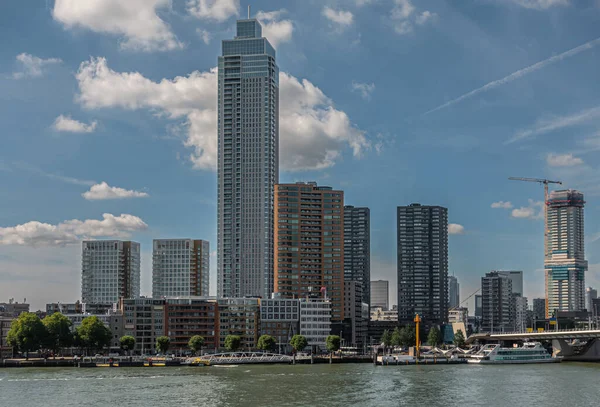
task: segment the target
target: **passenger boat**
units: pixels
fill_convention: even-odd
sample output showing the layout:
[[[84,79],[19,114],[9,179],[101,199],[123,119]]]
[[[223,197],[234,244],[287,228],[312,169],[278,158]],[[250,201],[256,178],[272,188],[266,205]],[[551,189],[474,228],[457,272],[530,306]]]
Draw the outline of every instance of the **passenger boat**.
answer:
[[[538,342],[525,342],[523,346],[510,348],[502,347],[498,344],[489,344],[485,346],[467,360],[468,363],[479,364],[519,364],[542,363],[553,363],[560,362],[563,357],[554,357]]]

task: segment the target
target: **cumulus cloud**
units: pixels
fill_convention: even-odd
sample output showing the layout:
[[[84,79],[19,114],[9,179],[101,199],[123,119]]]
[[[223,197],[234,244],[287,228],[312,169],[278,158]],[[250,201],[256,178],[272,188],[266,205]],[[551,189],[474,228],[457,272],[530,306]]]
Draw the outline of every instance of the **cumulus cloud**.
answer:
[[[13,79],[22,79],[28,77],[39,77],[43,75],[44,68],[49,65],[59,64],[63,61],[58,58],[53,58],[43,59],[30,54],[22,53],[18,55],[17,54],[16,59],[20,66],[21,70],[13,73]]]
[[[54,19],[70,29],[80,27],[96,32],[123,36],[124,40],[120,44],[123,49],[146,51],[181,49],[183,45],[177,38],[168,25],[157,15],[157,10],[171,6],[171,0],[82,0],[56,0],[52,14]]]
[[[281,43],[288,42],[291,40],[294,28],[293,22],[288,19],[282,19],[282,17],[286,12],[286,10],[282,9],[277,11],[267,12],[259,11],[256,16],[256,19],[261,23],[263,36],[267,38],[272,45],[276,48]]]
[[[56,118],[53,124],[53,128],[57,131],[65,132],[78,133],[90,133],[94,132],[97,126],[97,121],[94,121],[89,124],[82,123],[68,116],[61,115]]]
[[[585,162],[581,158],[577,157],[570,153],[566,154],[557,154],[551,153],[547,155],[546,160],[547,164],[551,167],[569,167],[581,165]]]
[[[557,6],[570,6],[570,0],[511,0],[516,4],[527,9],[544,10]]]
[[[187,0],[187,9],[190,14],[200,19],[215,20],[213,21],[222,22],[230,18],[239,14],[239,9],[240,5],[239,0]]]
[[[509,209],[513,208],[513,204],[509,201],[499,201],[491,204],[491,208],[500,209]]]
[[[99,184],[92,185],[90,189],[81,195],[87,200],[110,200],[117,199],[140,198],[144,198],[149,196],[148,193],[131,190],[127,190],[122,188],[109,186],[106,182],[102,182]]]
[[[187,76],[153,82],[137,72],[119,73],[109,68],[105,58],[93,58],[82,63],[77,74],[80,92],[77,100],[89,109],[116,107],[131,110],[147,109],[169,118],[182,120],[181,128],[186,132],[184,144],[194,150],[190,158],[196,168],[215,170],[217,159],[217,69],[202,73],[196,71]],[[333,166],[345,148],[351,147],[356,158],[371,146],[363,131],[353,126],[346,113],[335,108],[332,101],[317,87],[305,79],[301,81],[285,73],[280,73],[280,161],[283,169],[292,170],[320,169]]]
[[[396,32],[401,35],[410,34],[414,29],[414,24],[421,25],[431,22],[437,19],[437,14],[426,10],[418,14],[416,9],[411,0],[394,0],[395,4],[391,12],[391,18]]]
[[[465,229],[463,225],[450,223],[452,224],[448,224],[448,234],[453,235],[461,235],[465,233]]]
[[[365,100],[370,100],[371,96],[371,95],[375,89],[375,87],[374,83],[361,83],[355,82],[353,81],[351,87],[352,85],[352,91],[355,92],[359,93]]]
[[[536,201],[529,199],[529,206],[525,207],[516,208],[512,210],[511,215],[512,218],[523,219],[529,219],[536,220],[543,219],[544,215],[544,211],[543,210],[544,206],[544,202],[540,201]]]
[[[114,215],[105,213],[102,220],[89,219],[83,221],[75,219],[65,221],[55,225],[36,221],[32,221],[12,227],[0,228],[0,245],[54,246],[60,246],[77,243],[82,239],[103,237],[126,238],[133,232],[144,230],[149,226],[138,217],[128,214]]]
[[[336,25],[338,29],[343,29],[353,24],[354,15],[349,11],[341,10],[335,10],[327,6],[322,9],[322,15],[326,17],[330,21]]]

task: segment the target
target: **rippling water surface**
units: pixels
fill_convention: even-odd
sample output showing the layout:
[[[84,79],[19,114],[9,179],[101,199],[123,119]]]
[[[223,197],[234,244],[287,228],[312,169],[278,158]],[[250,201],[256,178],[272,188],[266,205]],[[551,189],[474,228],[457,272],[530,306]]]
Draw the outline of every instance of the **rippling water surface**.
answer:
[[[175,406],[388,406],[408,405],[417,406],[600,406],[600,364],[583,364],[563,363],[548,365],[475,366],[470,365],[438,366],[399,366],[377,367],[367,364],[320,365],[260,365],[229,367],[133,368],[112,368],[80,369],[76,368],[12,369],[0,369],[0,406],[157,406],[170,405]]]

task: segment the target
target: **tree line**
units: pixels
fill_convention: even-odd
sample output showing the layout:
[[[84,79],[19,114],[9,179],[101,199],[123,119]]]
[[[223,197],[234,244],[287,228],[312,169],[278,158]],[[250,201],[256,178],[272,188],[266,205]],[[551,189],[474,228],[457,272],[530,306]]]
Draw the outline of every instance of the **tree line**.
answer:
[[[55,356],[63,349],[72,347],[79,348],[87,354],[92,354],[110,346],[112,332],[96,315],[83,318],[81,325],[74,329],[72,321],[61,313],[54,313],[41,319],[34,313],[23,313],[11,323],[11,327],[7,335],[7,344],[28,357],[30,352],[36,352],[43,349],[51,351]],[[257,343],[257,348],[264,351],[274,351],[278,342],[273,336],[267,335],[261,335]],[[242,348],[242,337],[238,335],[227,335],[224,342],[226,350],[234,352]],[[205,338],[196,334],[189,339],[188,347],[194,354],[198,354],[205,345]],[[295,335],[289,340],[294,352],[300,352],[308,346],[308,340],[302,335]],[[133,336],[125,335],[119,339],[120,348],[130,353],[135,348],[136,340]],[[171,343],[169,336],[161,336],[156,339],[156,349],[161,353],[166,353],[170,347]],[[327,339],[327,349],[331,352],[339,351],[340,339],[338,335],[330,335]]]
[[[389,330],[385,330],[381,338],[381,342],[384,346],[384,348],[399,347],[408,347],[416,345],[416,330],[414,326],[408,325],[401,328],[397,327],[391,333]],[[431,327],[427,336],[427,343],[431,346],[440,346],[443,342],[442,334],[439,328],[435,326]],[[458,330],[454,336],[454,344],[459,347],[463,347],[465,344],[465,338],[462,331]]]

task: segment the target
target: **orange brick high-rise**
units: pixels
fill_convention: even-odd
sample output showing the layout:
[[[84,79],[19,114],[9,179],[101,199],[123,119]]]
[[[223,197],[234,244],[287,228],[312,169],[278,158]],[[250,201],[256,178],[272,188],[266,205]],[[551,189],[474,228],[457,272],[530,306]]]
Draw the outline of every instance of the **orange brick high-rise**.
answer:
[[[319,297],[326,295],[332,302],[332,321],[342,321],[344,317],[343,299],[344,289],[344,191],[334,190],[330,187],[320,186],[313,182],[307,183],[283,184],[275,184],[274,267],[274,290],[286,298]]]

